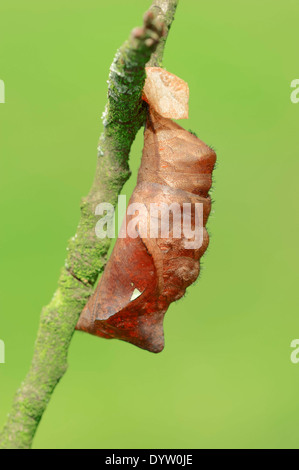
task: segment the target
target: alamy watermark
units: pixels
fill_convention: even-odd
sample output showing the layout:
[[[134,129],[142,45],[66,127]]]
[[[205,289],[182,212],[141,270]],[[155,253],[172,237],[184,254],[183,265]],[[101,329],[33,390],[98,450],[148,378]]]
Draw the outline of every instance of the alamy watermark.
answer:
[[[294,349],[293,350],[290,357],[292,363],[294,364],[298,364],[299,362],[299,339],[295,339],[293,340],[292,341],[290,347]]]
[[[299,79],[294,79],[291,83],[291,88],[295,88],[294,89],[291,94],[290,98],[292,103],[296,104],[299,103]]]
[[[142,238],[166,238],[183,239],[184,249],[197,249],[201,247],[203,242],[203,203],[173,203],[169,205],[165,203],[152,203],[148,204],[140,203],[130,203],[126,211],[126,196],[122,195],[118,197],[118,224],[119,228],[118,235],[119,238],[136,238],[139,236]],[[101,239],[108,238],[115,238],[116,232],[115,207],[109,203],[101,203],[96,207],[95,214],[103,217],[97,222],[95,230],[97,237]]]
[[[0,103],[5,103],[5,85],[4,81],[0,79]]]
[[[4,364],[5,362],[5,344],[3,340],[0,340],[0,364]]]
[[[5,345],[4,341],[0,339],[0,364],[4,364],[5,362]],[[5,103],[5,86],[4,81],[0,79],[0,104],[3,103],[1,104]]]

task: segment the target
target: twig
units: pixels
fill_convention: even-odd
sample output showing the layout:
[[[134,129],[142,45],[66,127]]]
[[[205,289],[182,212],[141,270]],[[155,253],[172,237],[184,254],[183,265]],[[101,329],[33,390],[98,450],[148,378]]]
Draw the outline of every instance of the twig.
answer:
[[[70,241],[67,249],[68,255],[58,283],[58,288],[51,302],[42,312],[32,363],[28,374],[15,396],[12,408],[0,437],[0,449],[30,449],[39,423],[55,388],[67,369],[67,358],[69,346],[80,314],[92,292],[99,274],[103,272],[107,259],[107,254],[110,243],[109,239],[100,240],[95,237],[96,218],[94,214],[96,206],[101,202],[110,202],[115,206],[118,195],[130,175],[128,163],[130,148],[139,129],[145,122],[145,110],[141,98],[145,77],[145,66],[152,56],[150,65],[161,65],[164,47],[169,28],[173,20],[178,0],[154,0],[149,12],[145,15],[143,27],[134,29],[130,38],[117,53],[110,70],[108,93],[108,101],[103,117],[104,128],[98,148],[98,160],[95,178],[90,193],[81,202],[81,217],[76,234]]]

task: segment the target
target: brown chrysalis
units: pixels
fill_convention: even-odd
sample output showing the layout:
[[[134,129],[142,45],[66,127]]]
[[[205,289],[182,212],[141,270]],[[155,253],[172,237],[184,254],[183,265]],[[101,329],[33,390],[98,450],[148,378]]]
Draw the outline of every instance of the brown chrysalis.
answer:
[[[199,274],[199,261],[208,246],[209,238],[205,227],[211,208],[211,200],[208,194],[212,181],[212,173],[216,159],[215,152],[194,135],[187,131],[170,119],[188,118],[188,104],[189,92],[187,83],[162,69],[153,67],[147,69],[147,77],[144,89],[144,99],[148,104],[148,116],[144,136],[144,146],[137,184],[129,203],[129,208],[137,207],[137,213],[128,213],[110,258],[96,290],[84,309],[76,328],[101,337],[122,339],[152,352],[160,352],[164,346],[163,319],[170,303],[177,300],[183,296],[187,287],[195,281]],[[201,244],[188,243],[192,234],[195,238],[201,230]],[[164,214],[168,215],[168,226],[163,233]],[[201,207],[201,227],[198,226],[198,207]],[[177,208],[181,215],[188,206],[185,217],[178,218]],[[134,226],[133,236],[127,235]]]

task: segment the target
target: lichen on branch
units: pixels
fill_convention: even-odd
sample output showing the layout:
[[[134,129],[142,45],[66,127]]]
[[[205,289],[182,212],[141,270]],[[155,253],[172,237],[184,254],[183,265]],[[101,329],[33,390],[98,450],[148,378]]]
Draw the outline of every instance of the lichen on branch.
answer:
[[[110,243],[109,239],[100,240],[96,238],[95,227],[97,220],[95,216],[95,207],[102,202],[109,202],[115,205],[119,193],[130,175],[128,162],[131,146],[138,131],[145,121],[146,112],[141,98],[145,77],[145,66],[150,61],[151,65],[161,65],[164,47],[170,25],[173,20],[178,0],[154,0],[149,12],[145,15],[143,27],[134,29],[129,39],[119,50],[110,69],[108,93],[108,101],[103,117],[104,128],[99,143],[96,173],[90,193],[81,201],[81,216],[76,234],[70,241],[67,248],[67,258],[58,282],[58,288],[50,304],[43,309],[40,322],[32,363],[29,372],[17,392],[7,421],[0,435],[0,449],[26,449],[30,448],[39,423],[55,388],[67,369],[67,358],[69,346],[80,314],[92,292],[96,281],[105,266]]]

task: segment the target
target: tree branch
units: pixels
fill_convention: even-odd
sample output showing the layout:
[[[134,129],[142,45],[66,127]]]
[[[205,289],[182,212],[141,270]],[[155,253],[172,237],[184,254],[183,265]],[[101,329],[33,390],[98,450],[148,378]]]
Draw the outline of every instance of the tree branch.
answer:
[[[169,32],[171,26],[174,19],[175,14],[178,3],[178,0],[157,0],[153,1],[150,11],[154,13],[158,21],[162,21],[164,24],[166,29],[166,33],[160,40],[158,45],[156,49],[152,54],[148,64],[148,66],[162,67],[163,55],[166,42]]]
[[[145,65],[149,61],[150,65],[161,65],[164,48],[169,28],[173,19],[178,0],[154,0],[152,6],[145,16],[143,27],[134,29],[130,38],[117,53],[110,70],[108,93],[108,101],[103,117],[104,130],[100,138],[98,150],[98,159],[95,178],[90,193],[81,201],[81,216],[75,237],[70,240],[67,250],[67,258],[58,282],[58,288],[49,305],[43,309],[32,362],[29,372],[15,396],[12,408],[0,437],[0,449],[26,449],[30,448],[39,423],[56,386],[66,371],[68,350],[80,314],[93,290],[99,274],[103,272],[107,259],[107,254],[110,243],[109,239],[100,240],[96,238],[95,231],[96,219],[95,208],[101,201],[110,202],[115,206],[118,195],[130,175],[128,163],[130,148],[139,129],[144,123],[146,111],[141,99],[145,76]]]

